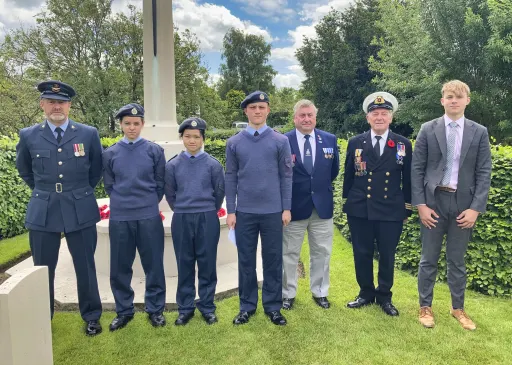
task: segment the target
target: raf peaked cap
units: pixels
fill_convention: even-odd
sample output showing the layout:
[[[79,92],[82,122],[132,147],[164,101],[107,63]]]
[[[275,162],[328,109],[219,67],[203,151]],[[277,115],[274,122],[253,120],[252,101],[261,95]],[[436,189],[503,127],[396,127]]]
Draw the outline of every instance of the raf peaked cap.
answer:
[[[269,105],[269,99],[268,95],[264,92],[260,91],[255,91],[246,96],[246,98],[242,101],[240,105],[242,109],[244,109],[250,104],[260,102],[265,102]]]
[[[62,82],[53,80],[52,80],[42,82],[37,85],[37,89],[41,92],[40,98],[57,100],[70,101],[72,97],[76,95],[75,90],[69,85]]]
[[[375,109],[381,108],[386,109],[393,111],[393,112],[397,110],[398,106],[398,102],[396,98],[392,94],[385,92],[375,92],[366,97],[363,103],[363,112],[368,113]]]
[[[184,130],[189,129],[194,129],[201,130],[205,131],[207,126],[205,121],[202,119],[198,117],[192,117],[186,119],[180,124],[178,132],[182,134]]]
[[[121,119],[125,116],[129,116],[138,117],[144,118],[144,109],[140,104],[134,103],[130,103],[120,108],[115,117],[115,118],[120,119]]]

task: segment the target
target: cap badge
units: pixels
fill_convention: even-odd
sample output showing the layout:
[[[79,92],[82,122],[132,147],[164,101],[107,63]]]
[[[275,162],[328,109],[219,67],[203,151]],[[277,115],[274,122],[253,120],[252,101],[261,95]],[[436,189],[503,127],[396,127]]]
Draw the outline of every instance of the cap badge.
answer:
[[[51,92],[57,93],[61,92],[59,91],[61,90],[59,85],[58,84],[54,84],[51,89],[53,91]]]
[[[136,115],[137,114],[137,110],[135,107],[131,109],[131,111],[132,115]]]
[[[196,121],[192,121],[191,124],[192,127],[196,127],[197,126],[197,122]]]
[[[261,99],[259,100],[264,100],[265,98],[264,94],[260,94],[259,98]]]
[[[378,96],[375,100],[374,103],[377,104],[384,104],[385,102],[384,98],[382,96]]]

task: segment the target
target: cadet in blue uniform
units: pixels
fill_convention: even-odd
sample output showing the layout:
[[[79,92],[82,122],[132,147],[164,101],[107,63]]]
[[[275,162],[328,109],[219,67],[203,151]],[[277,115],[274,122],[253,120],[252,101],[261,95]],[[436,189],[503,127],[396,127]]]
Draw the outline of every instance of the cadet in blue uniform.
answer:
[[[240,310],[233,322],[236,326],[247,323],[250,317],[255,314],[258,300],[258,290],[256,270],[256,261],[258,238],[261,234],[261,249],[263,268],[262,302],[265,313],[275,325],[286,325],[286,320],[280,311],[282,304],[283,227],[289,224],[291,217],[292,178],[293,174],[290,147],[287,137],[273,130],[266,125],[266,120],[270,111],[268,95],[260,91],[255,91],[247,96],[240,105],[249,119],[248,127],[236,135],[228,139],[226,146],[226,184],[227,224],[230,229],[235,229],[238,259]]]
[[[398,108],[398,102],[394,96],[385,92],[376,92],[366,98],[363,105],[367,120],[371,127],[371,131],[352,137],[348,142],[345,165],[343,195],[346,201],[342,209],[347,215],[353,246],[357,281],[361,289],[356,300],[347,304],[348,308],[358,308],[377,302],[386,314],[396,317],[399,313],[391,301],[396,247],[399,241],[404,221],[412,214],[411,197],[411,167],[412,149],[411,142],[404,137],[390,131],[389,126],[392,121],[393,112]],[[378,288],[375,288],[373,278],[373,258],[375,241],[379,254]]]
[[[166,288],[163,263],[164,247],[164,229],[158,206],[164,194],[165,157],[163,147],[139,137],[144,124],[144,109],[141,105],[133,103],[122,107],[117,114],[124,136],[122,140],[107,149],[103,154],[104,178],[105,189],[110,197],[110,213],[109,230],[111,249],[110,281],[116,305],[117,316],[110,325],[110,332],[122,328],[133,318],[134,312],[133,300],[134,294],[131,283],[133,273],[132,268],[137,249],[146,276],[145,309],[152,325],[157,327],[166,325],[164,314]]]
[[[183,121],[179,128],[179,134],[183,141],[186,150],[168,161],[165,168],[165,196],[171,208],[174,212],[171,225],[171,230],[178,270],[178,282],[176,298],[179,312],[175,325],[186,325],[194,315],[195,307],[194,301],[196,296],[195,281],[195,266],[197,261],[198,273],[198,285],[199,299],[197,306],[207,324],[212,324],[216,322],[214,298],[217,281],[216,267],[217,249],[220,233],[220,223],[216,212],[221,208],[224,198],[224,171],[220,162],[202,150],[207,122],[199,118],[193,117]]]
[[[16,165],[21,177],[33,191],[27,209],[25,226],[29,231],[29,238],[34,264],[49,267],[50,307],[52,319],[54,311],[54,280],[61,239],[61,231],[65,234],[68,248],[72,256],[76,273],[80,313],[86,324],[85,333],[91,336],[99,334],[102,330],[99,320],[102,312],[102,308],[98,289],[94,257],[97,241],[96,223],[100,220],[99,210],[94,194],[94,188],[101,179],[102,165],[101,153],[102,149],[97,129],[73,121],[68,118],[72,98],[76,93],[70,85],[57,81],[47,81],[39,84],[37,89],[41,92],[40,105],[47,119],[42,123],[21,130],[17,151]]]

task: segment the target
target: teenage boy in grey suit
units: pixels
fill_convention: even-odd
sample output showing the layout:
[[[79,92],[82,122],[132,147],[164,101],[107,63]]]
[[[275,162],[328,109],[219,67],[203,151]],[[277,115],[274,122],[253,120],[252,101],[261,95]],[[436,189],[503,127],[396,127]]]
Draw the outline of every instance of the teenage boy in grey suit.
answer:
[[[451,314],[458,320],[464,329],[473,330],[477,327],[464,311],[464,296],[466,284],[466,270],[464,258],[471,235],[478,215],[485,212],[491,177],[491,156],[488,133],[485,127],[464,117],[464,111],[470,101],[468,85],[458,80],[453,80],[443,85],[441,103],[445,110],[445,115],[423,124],[417,137],[412,160],[412,204],[417,206],[421,224],[422,255],[419,267],[418,286],[420,305],[419,322],[428,329],[434,327],[434,319],[432,309],[433,290],[437,273],[437,266],[444,237],[446,235],[446,249],[448,280],[452,302]]]

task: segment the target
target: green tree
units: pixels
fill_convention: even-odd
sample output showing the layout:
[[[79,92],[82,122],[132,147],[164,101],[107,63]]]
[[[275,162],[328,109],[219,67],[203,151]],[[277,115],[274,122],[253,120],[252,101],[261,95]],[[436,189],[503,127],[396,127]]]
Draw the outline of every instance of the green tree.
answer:
[[[37,26],[29,29],[19,28],[7,35],[0,49],[0,102],[6,100],[15,113],[8,117],[20,121],[12,130],[38,122],[41,116],[37,106],[37,94],[33,89],[37,82],[46,79],[59,79],[72,85],[77,91],[70,117],[97,127],[102,134],[111,134],[116,132],[117,123],[114,116],[119,107],[129,102],[143,103],[142,13],[133,6],[129,7],[129,14],[111,14],[111,0],[47,0],[46,7],[37,17]],[[178,114],[181,118],[197,112],[201,103],[201,88],[206,85],[207,71],[201,64],[201,55],[198,39],[187,30],[183,32],[174,32]],[[0,115],[0,121],[7,118]]]
[[[285,87],[276,90],[273,94],[269,95],[271,112],[267,120],[267,124],[272,127],[279,126],[283,126],[292,123],[293,119],[293,107],[300,98],[300,92],[292,88]]]
[[[240,107],[241,102],[245,99],[246,94],[240,90],[231,89],[226,93],[225,98],[227,106],[227,118],[230,123],[235,121],[243,121],[247,119],[243,111]],[[229,123],[228,127],[232,127]]]
[[[375,86],[371,82],[375,75],[374,71],[369,70],[368,59],[377,54],[378,46],[372,44],[373,38],[379,34],[379,29],[375,26],[379,16],[377,0],[358,0],[344,12],[332,11],[326,15],[316,27],[316,38],[306,38],[303,46],[297,50],[296,56],[304,71],[306,76],[301,92],[307,97],[313,100],[319,109],[318,120],[319,126],[333,133],[344,135],[360,132],[368,128],[361,108],[363,100],[367,95],[375,90]]]
[[[220,65],[220,73],[222,77],[219,83],[219,91],[222,98],[224,98],[230,89],[241,90],[246,94],[256,90],[261,90],[271,94],[274,91],[273,78],[277,73],[268,62],[271,52],[271,45],[265,42],[264,37],[248,34],[246,34],[241,30],[233,28],[224,35],[222,57],[226,63]]]
[[[502,45],[510,44],[510,4],[500,1],[470,0],[411,0],[404,3],[396,0],[381,0],[380,5],[382,17],[379,23],[382,33],[377,42],[381,49],[377,56],[371,60],[371,69],[380,75],[375,80],[380,87],[396,94],[401,104],[398,116],[400,120],[408,120],[416,132],[420,124],[443,114],[443,110],[439,102],[441,85],[451,79],[459,79],[467,83],[472,90],[471,102],[466,111],[465,116],[489,127],[489,133],[501,141],[510,134],[511,107],[508,101],[512,86],[506,79],[510,76],[510,58],[506,57],[507,47]]]

